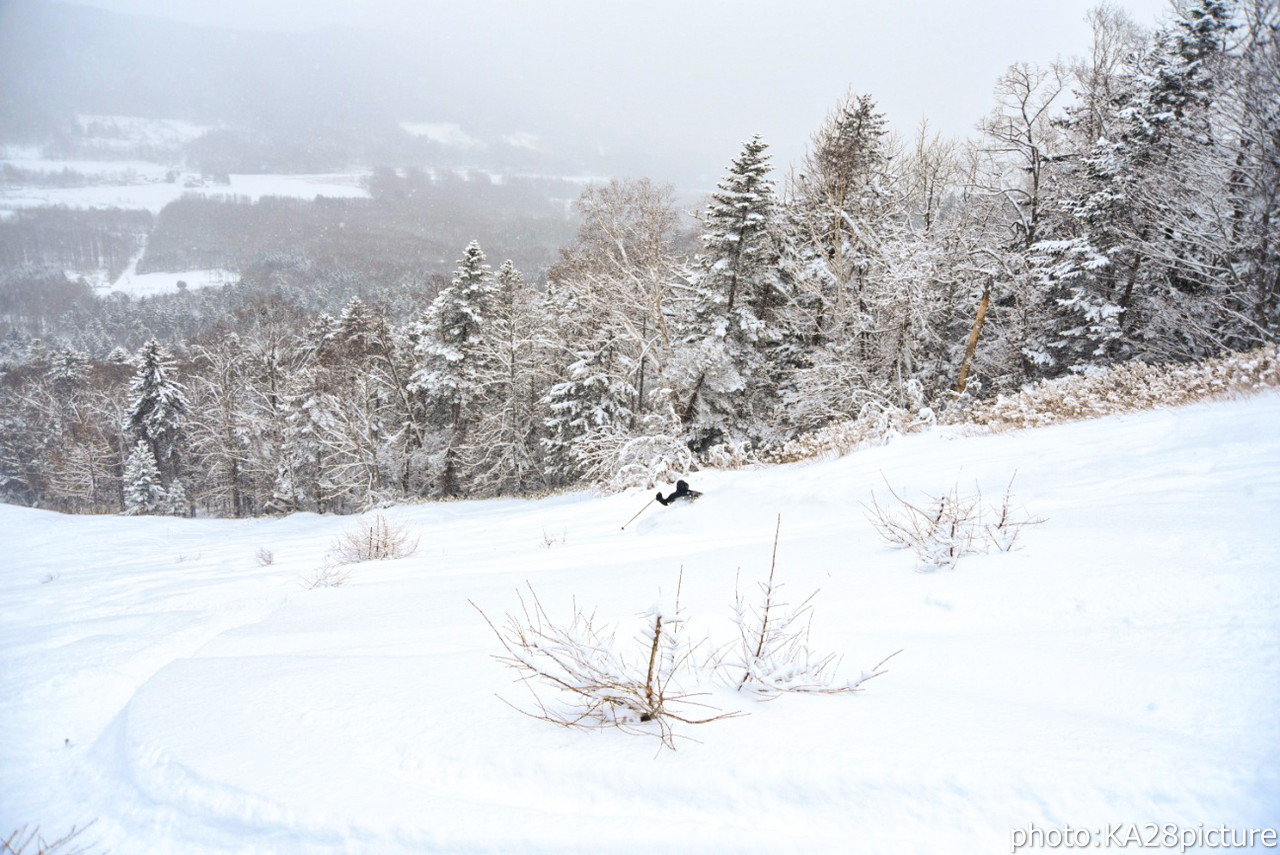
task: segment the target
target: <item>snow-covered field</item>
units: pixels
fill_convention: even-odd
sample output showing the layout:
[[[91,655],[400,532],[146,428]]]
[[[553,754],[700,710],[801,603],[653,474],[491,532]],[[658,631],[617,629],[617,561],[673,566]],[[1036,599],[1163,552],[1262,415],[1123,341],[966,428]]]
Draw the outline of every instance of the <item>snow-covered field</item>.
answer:
[[[62,206],[73,208],[117,208],[158,212],[168,204],[189,193],[210,197],[241,197],[255,201],[267,195],[311,199],[318,197],[341,198],[367,198],[369,194],[363,185],[361,173],[318,174],[314,175],[232,174],[228,184],[205,184],[188,187],[186,181],[166,182],[163,176],[141,171],[132,171],[122,174],[90,171],[96,164],[56,161],[14,163],[34,170],[42,163],[50,173],[65,168],[102,176],[104,183],[88,187],[22,187],[0,188],[0,210],[14,210],[31,207]]]
[[[218,287],[229,284],[233,284],[239,280],[237,272],[221,269],[196,270],[176,272],[158,272],[139,274],[132,267],[113,282],[103,282],[98,286],[104,293],[119,291],[135,298],[167,293],[173,293],[180,290],[178,283],[183,282],[191,289],[210,287]]]
[[[119,853],[704,853],[740,852],[1007,853],[1017,829],[1149,830],[1148,823],[1245,829],[1280,825],[1280,393],[1271,394],[988,437],[934,431],[830,461],[691,476],[704,498],[685,507],[651,507],[625,531],[619,527],[648,501],[650,493],[428,504],[386,510],[386,517],[422,538],[412,558],[356,565],[343,587],[303,589],[335,539],[358,520],[307,515],[253,520],[75,517],[0,505],[0,670],[0,830],[38,823],[48,836],[97,820],[80,842]],[[468,599],[497,621],[518,608],[517,591],[529,582],[554,619],[569,618],[573,604],[621,627],[619,643],[630,643],[655,600],[670,603],[682,567],[686,632],[726,639],[737,574],[748,594],[768,572],[776,517],[782,516],[776,571],[793,603],[817,589],[812,646],[843,654],[846,677],[902,649],[864,693],[757,701],[712,685],[707,702],[749,716],[686,728],[675,752],[642,735],[556,728],[513,711],[528,695],[491,656],[499,645]],[[1020,551],[967,557],[953,571],[918,573],[911,554],[884,545],[860,508],[886,481],[905,497],[974,485],[995,499],[1016,470],[1015,497],[1046,523],[1026,530]]]
[[[317,197],[369,197],[363,182],[367,172],[360,170],[344,173],[307,175],[231,174],[229,184],[204,183],[199,176],[172,164],[133,160],[71,160],[46,158],[38,147],[4,145],[0,147],[0,161],[24,171],[55,174],[67,170],[84,176],[93,186],[63,187],[0,186],[0,213],[32,207],[63,206],[74,208],[117,208],[158,212],[166,205],[188,193],[210,196],[236,196],[257,200],[266,195],[313,199]],[[203,134],[208,128],[180,120],[82,114],[78,119],[82,130],[100,135],[81,139],[84,144],[109,150],[128,149],[141,145],[177,148]],[[177,174],[177,181],[167,180],[171,172]]]

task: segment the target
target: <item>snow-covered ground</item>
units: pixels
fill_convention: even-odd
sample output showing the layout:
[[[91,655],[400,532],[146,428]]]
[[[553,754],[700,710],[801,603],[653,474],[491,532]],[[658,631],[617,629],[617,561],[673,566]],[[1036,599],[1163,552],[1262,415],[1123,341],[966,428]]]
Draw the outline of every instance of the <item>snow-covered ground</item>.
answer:
[[[412,558],[356,565],[343,587],[303,589],[335,539],[359,520],[308,515],[253,520],[75,517],[0,505],[0,830],[39,823],[48,836],[97,820],[83,841],[119,853],[712,853],[735,852],[997,853],[1010,851],[1015,830],[1137,831],[1145,839],[1151,824],[1249,829],[1280,825],[1280,393],[984,437],[934,431],[830,461],[690,476],[704,495],[695,505],[650,509],[623,531],[650,493],[428,504],[391,508],[384,515],[422,538]],[[468,599],[497,621],[518,609],[517,590],[529,582],[553,618],[569,618],[573,604],[621,627],[619,642],[630,643],[651,603],[671,600],[682,568],[686,631],[725,639],[737,574],[748,594],[768,572],[776,517],[782,516],[776,571],[793,603],[817,589],[812,646],[845,655],[841,671],[850,678],[901,647],[886,673],[852,696],[785,696],[764,704],[711,685],[708,703],[749,716],[686,728],[675,752],[642,735],[556,728],[512,710],[527,694],[496,661],[497,642]],[[1020,551],[967,557],[951,572],[917,572],[911,554],[885,546],[860,507],[886,481],[905,497],[977,484],[994,499],[1016,471],[1015,497],[1046,523],[1026,530]]]
[[[367,198],[369,193],[362,183],[364,173],[343,173],[310,175],[232,174],[227,184],[189,182],[189,178],[172,182],[164,181],[163,170],[152,165],[152,171],[128,170],[121,172],[85,172],[90,175],[103,176],[104,183],[88,187],[22,187],[0,188],[0,210],[15,210],[32,207],[61,206],[72,208],[116,208],[157,212],[171,202],[187,194],[196,194],[208,197],[241,197],[256,201],[265,196],[279,196],[309,199],[320,197],[339,198]],[[13,162],[30,170],[44,164],[45,171],[57,172],[64,168],[79,172],[95,164],[89,163],[55,161]],[[101,164],[118,168],[119,164]]]
[[[180,290],[179,283],[183,282],[191,289],[218,287],[239,281],[239,274],[233,271],[218,269],[195,270],[176,272],[157,272],[141,274],[133,266],[113,282],[107,282],[104,274],[91,274],[87,279],[104,294],[119,291],[135,298],[167,293],[174,293]],[[78,275],[73,272],[68,273],[73,278]]]
[[[101,297],[116,292],[124,293],[133,299],[182,291],[178,283],[184,283],[188,289],[218,287],[239,282],[239,274],[232,270],[213,268],[171,272],[137,273],[137,266],[144,253],[140,249],[130,261],[125,270],[113,279],[108,271],[102,269],[92,270],[65,270],[68,279],[86,281]]]

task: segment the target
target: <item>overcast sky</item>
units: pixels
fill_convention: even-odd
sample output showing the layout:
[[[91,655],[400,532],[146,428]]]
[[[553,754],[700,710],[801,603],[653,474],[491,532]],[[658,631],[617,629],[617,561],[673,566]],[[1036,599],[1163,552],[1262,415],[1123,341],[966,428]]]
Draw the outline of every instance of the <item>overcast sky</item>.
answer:
[[[585,134],[597,129],[608,137],[629,132],[705,161],[710,175],[718,175],[746,138],[758,132],[772,145],[778,167],[797,158],[826,113],[848,90],[872,94],[895,128],[908,132],[923,118],[947,135],[966,135],[992,106],[992,87],[997,77],[1014,61],[1042,62],[1087,52],[1090,38],[1084,15],[1098,0],[594,0],[104,0],[80,0],[102,8],[234,28],[301,31],[338,26],[390,31],[431,51],[448,44],[448,54],[473,58],[469,72],[551,111]],[[1169,7],[1169,0],[1112,0],[1141,25],[1154,25]],[[465,117],[422,117],[411,120],[465,122]]]

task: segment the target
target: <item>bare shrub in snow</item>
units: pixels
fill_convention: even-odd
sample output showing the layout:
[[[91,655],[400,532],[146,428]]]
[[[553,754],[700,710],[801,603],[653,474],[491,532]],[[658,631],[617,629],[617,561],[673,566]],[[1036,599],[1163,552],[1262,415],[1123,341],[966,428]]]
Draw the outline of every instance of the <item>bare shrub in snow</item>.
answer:
[[[534,710],[516,709],[535,718],[565,727],[601,728],[610,727],[657,736],[665,747],[675,748],[673,724],[706,724],[742,714],[714,708],[697,699],[703,696],[684,687],[697,681],[690,662],[694,651],[675,631],[681,621],[678,615],[666,618],[658,608],[644,615],[645,629],[631,645],[619,646],[615,628],[598,626],[594,616],[575,607],[568,624],[553,621],[530,586],[528,600],[520,594],[521,611],[497,625],[472,602],[498,638],[506,653],[494,658],[516,671],[532,692]],[[553,691],[555,699],[545,699],[538,689]]]
[[[274,553],[264,547],[257,550],[255,557],[258,565],[264,567],[274,564]]]
[[[809,459],[842,456],[862,448],[882,445],[890,441],[893,437],[918,431],[937,423],[932,409],[924,408],[914,411],[875,402],[864,405],[857,418],[832,424],[802,435],[769,452],[767,462],[786,463]]]
[[[1023,508],[1013,505],[1012,478],[998,506],[986,506],[976,485],[973,493],[962,493],[957,482],[946,494],[927,494],[922,502],[915,503],[906,500],[888,486],[893,503],[885,507],[873,491],[870,504],[864,506],[864,514],[882,538],[893,545],[913,550],[922,567],[934,569],[953,569],[964,555],[985,553],[991,550],[1012,551],[1024,527],[1043,523],[1043,519],[1031,517]]]
[[[1016,548],[1017,543],[1024,528],[1045,523],[1045,518],[1033,517],[1021,506],[1015,506],[1012,491],[1012,477],[1003,495],[999,506],[992,506],[990,510],[994,518],[984,524],[984,533],[988,544],[997,551],[1008,552]]]
[[[334,563],[331,559],[326,559],[325,563],[303,579],[301,583],[304,588],[309,589],[339,587],[349,581],[351,574],[351,570],[346,565]]]
[[[886,672],[884,667],[895,652],[853,680],[838,681],[835,676],[839,661],[835,655],[815,655],[808,641],[814,594],[794,608],[779,600],[780,585],[775,582],[779,521],[768,579],[760,587],[763,598],[759,606],[748,606],[741,593],[736,593],[734,611],[738,639],[708,653],[702,652],[711,645],[707,637],[689,638],[678,594],[672,610],[657,605],[642,614],[643,628],[630,644],[619,644],[616,626],[600,626],[593,615],[575,606],[568,624],[553,621],[530,586],[528,599],[519,593],[521,613],[508,615],[500,625],[491,620],[475,603],[471,603],[497,637],[505,652],[493,658],[516,671],[532,693],[532,710],[509,704],[526,715],[568,728],[614,728],[658,737],[664,747],[675,749],[675,724],[705,724],[742,715],[741,711],[728,712],[707,703],[696,689],[705,679],[765,701],[786,693],[837,694],[860,691],[865,682]]]
[[[418,547],[419,539],[412,536],[407,528],[390,524],[382,514],[374,514],[371,519],[363,521],[356,527],[341,535],[329,552],[337,564],[349,564],[367,561],[396,559],[411,556]]]
[[[761,698],[772,698],[787,692],[802,693],[835,694],[859,691],[863,683],[886,672],[883,667],[896,652],[853,680],[837,682],[834,675],[840,661],[835,654],[815,654],[810,646],[810,625],[815,592],[794,608],[779,599],[782,584],[775,582],[777,550],[780,521],[779,516],[768,579],[759,583],[762,599],[758,605],[748,606],[739,590],[735,592],[734,621],[740,637],[718,656],[717,669],[723,680],[737,690],[750,692]]]
[[[1244,354],[1234,354],[1194,364],[1151,365],[1134,361],[1103,368],[1091,368],[1074,375],[1032,384],[1015,393],[953,409],[950,421],[970,423],[997,430],[1029,428],[1164,406],[1171,406],[1235,394],[1243,394],[1280,386],[1280,346],[1270,345]]]
[[[74,842],[93,822],[83,828],[73,827],[68,833],[52,841],[48,841],[41,835],[38,827],[29,831],[26,827],[15,830],[5,839],[0,841],[0,855],[85,855],[91,850]]]

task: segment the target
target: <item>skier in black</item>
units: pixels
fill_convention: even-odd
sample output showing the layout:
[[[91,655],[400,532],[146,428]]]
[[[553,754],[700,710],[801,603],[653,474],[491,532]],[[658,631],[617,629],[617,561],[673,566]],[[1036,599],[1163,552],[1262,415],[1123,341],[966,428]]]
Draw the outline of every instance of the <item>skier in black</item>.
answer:
[[[702,495],[701,493],[690,489],[687,483],[683,479],[676,482],[676,490],[665,498],[659,490],[656,497],[658,502],[665,506],[669,505],[680,499],[692,501]]]

